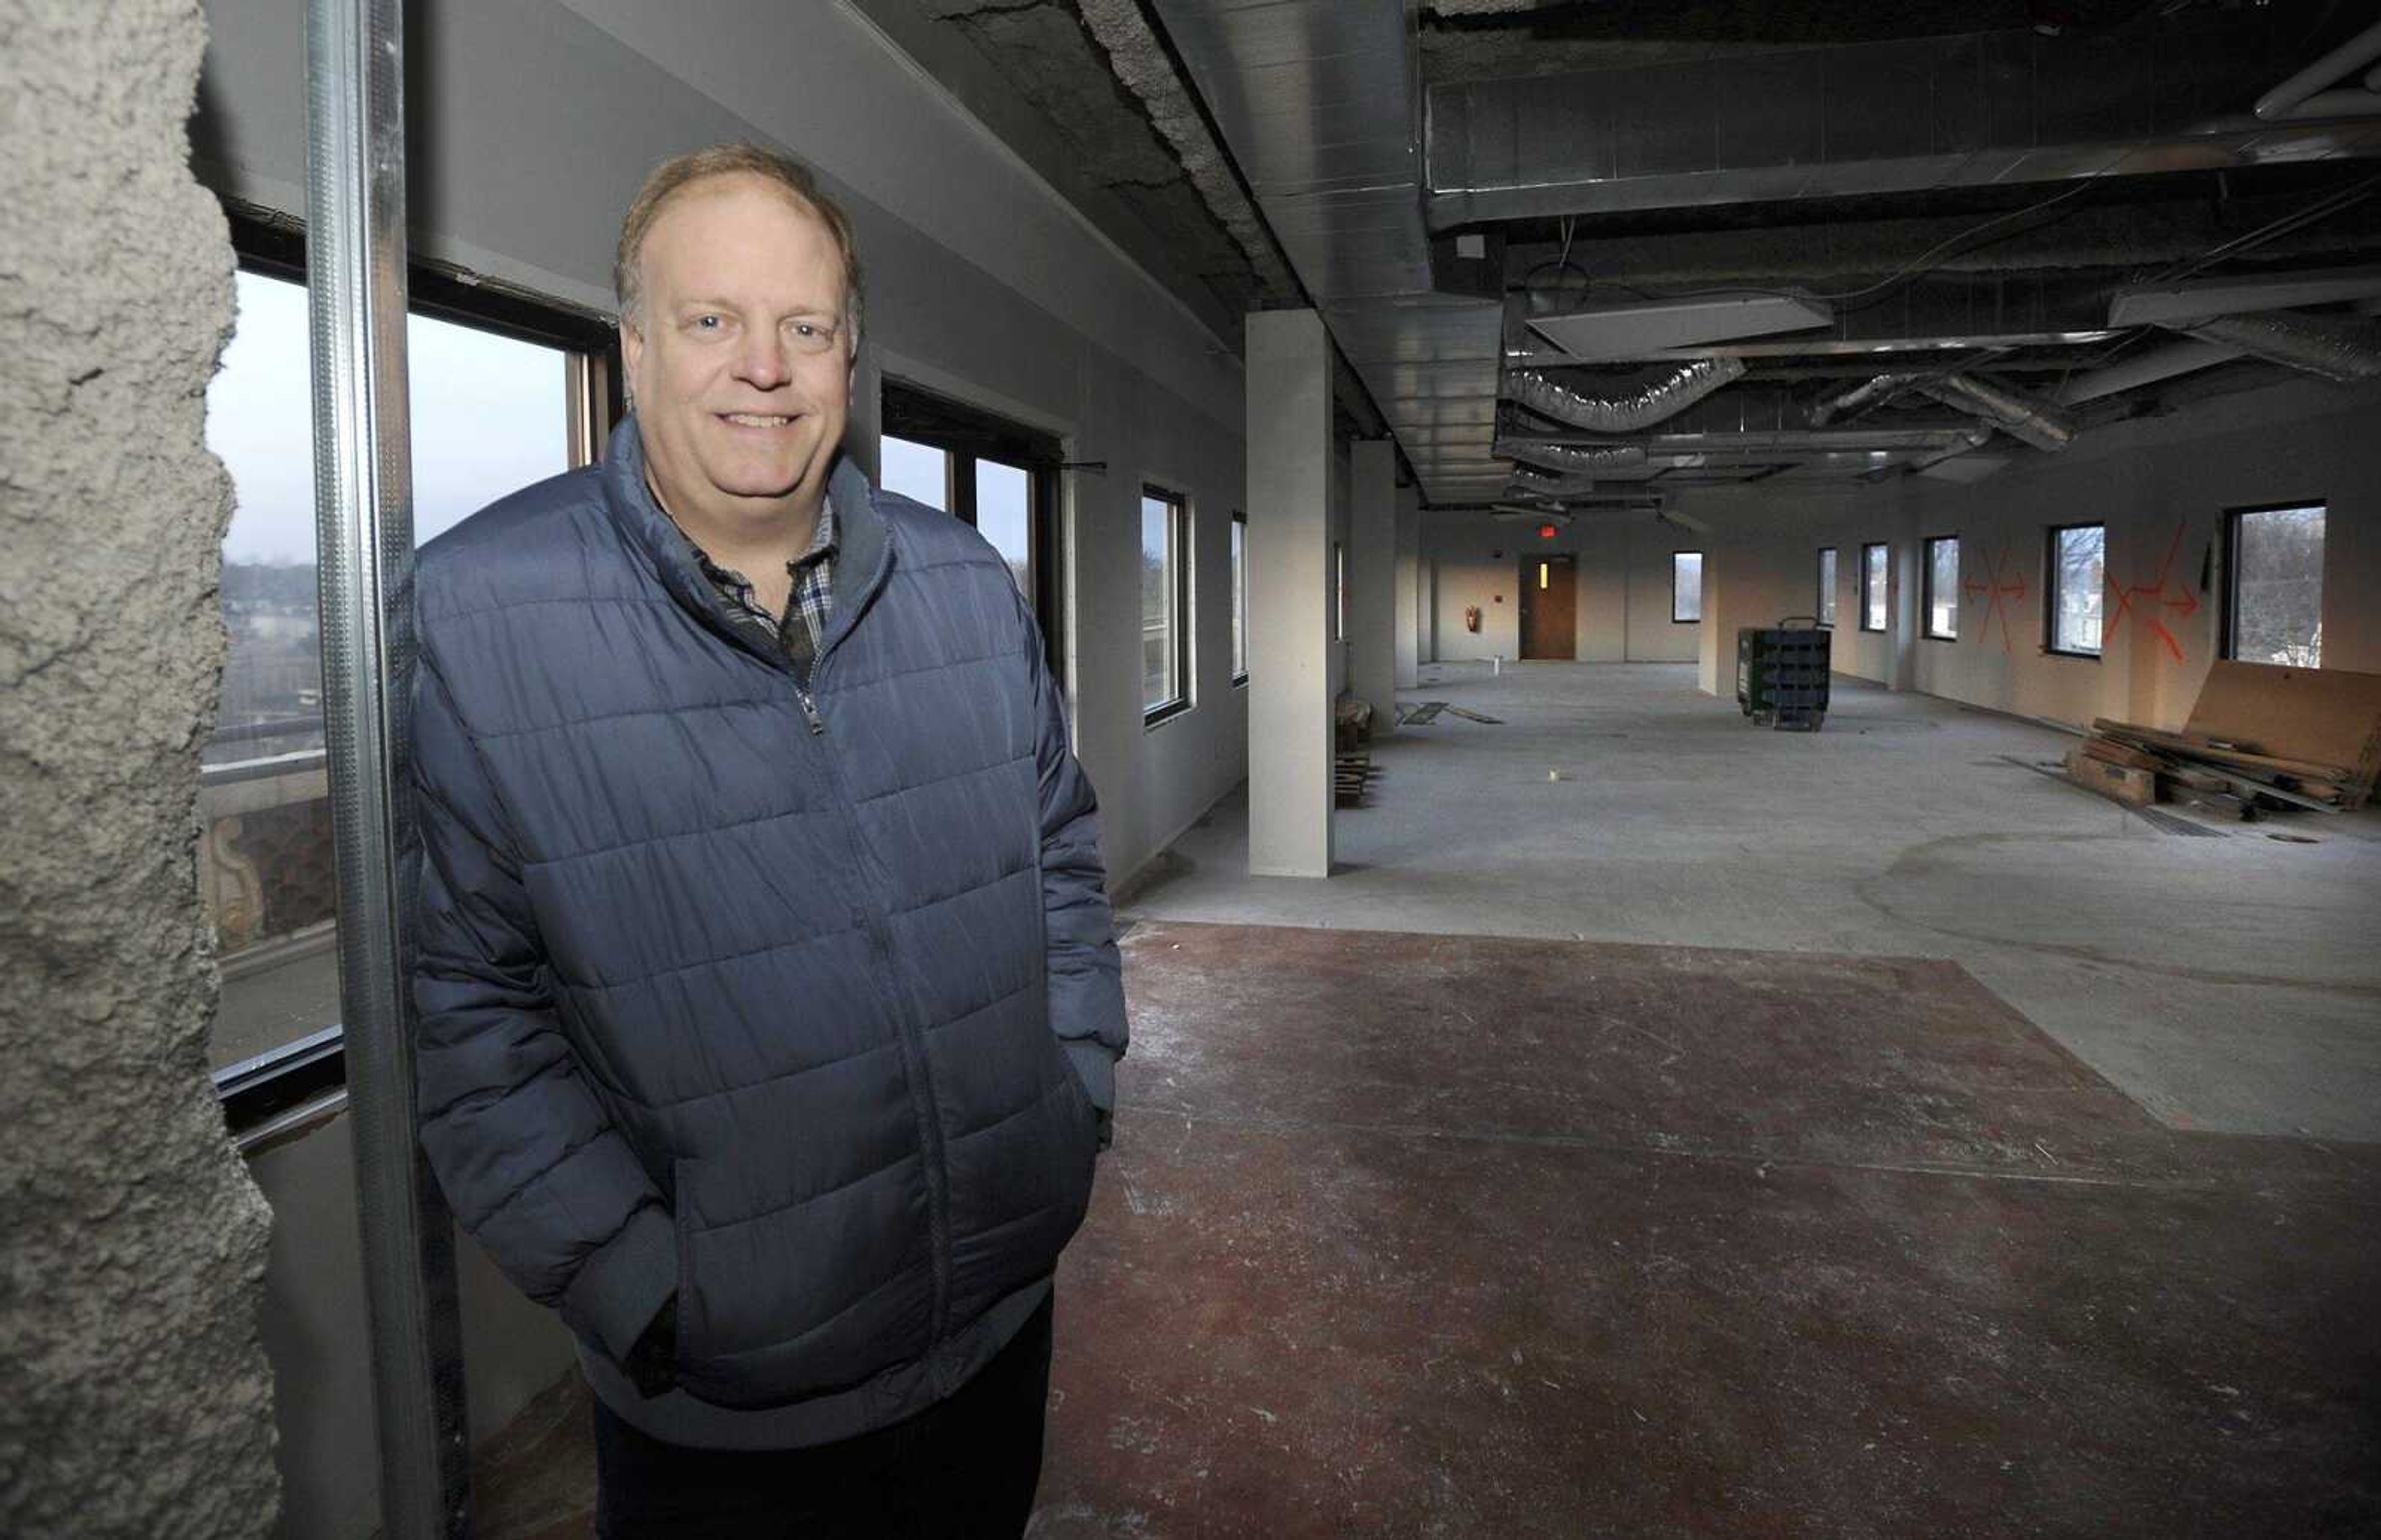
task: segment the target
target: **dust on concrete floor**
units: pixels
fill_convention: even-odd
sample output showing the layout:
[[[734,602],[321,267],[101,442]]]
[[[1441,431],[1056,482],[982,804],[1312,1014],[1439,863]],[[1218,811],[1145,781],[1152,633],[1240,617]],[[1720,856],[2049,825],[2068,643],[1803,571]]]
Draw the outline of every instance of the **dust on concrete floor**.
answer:
[[[1948,962],[1151,923],[1126,941],[1137,1041],[1090,1224],[1062,1265],[1051,1442],[1034,1535],[2348,1535],[2381,1527],[2381,1241],[2367,1217],[2381,1185],[2381,1150],[2167,1130]]]
[[[1422,691],[1505,718],[1494,727],[1449,715],[1377,743],[1372,804],[1337,821],[1342,873],[1326,885],[1244,875],[1245,807],[1228,801],[1183,839],[1129,908],[1137,1047],[1121,1072],[1127,1116],[1063,1280],[1051,1452],[1035,1534],[1496,1533],[2155,1534],[2353,1533],[2373,1523],[2379,1352],[2356,1310],[2377,1291],[2369,1225],[2375,1152],[2307,1138],[2197,1138],[2191,1128],[2366,1141],[2381,1135],[2381,991],[2368,951],[2381,888],[2381,817],[2277,820],[2314,847],[2212,821],[2225,838],[2182,837],[2030,771],[2070,740],[2030,724],[1838,681],[1835,713],[1817,737],[1758,732],[1676,666],[1435,667]],[[1196,969],[1197,1000],[1169,1002],[1183,930],[1164,917],[1415,931],[1390,950],[1426,957],[1447,932],[1772,949],[1764,959],[1654,952],[1633,995],[1608,971],[1516,999],[1487,976],[1458,987],[1435,1058],[1385,1040],[1371,1008],[1397,997],[1336,932],[1281,937],[1296,976]],[[584,1399],[563,1387],[507,1434],[482,1490],[505,1540],[586,1534]],[[1829,1045],[1848,991],[1904,996],[1916,1022],[1985,1021],[1984,1057],[1955,1066],[1940,1031],[1864,1035],[1866,1061]],[[1333,1048],[1270,1083],[1286,1046],[1246,1037],[1274,990],[1330,992]],[[1699,969],[1765,1000],[1767,1016],[1738,1013],[1732,1051],[1663,1062],[1714,1021],[1671,1009]],[[2042,1038],[1963,977],[1917,959],[1953,959],[2032,1018]],[[1313,1098],[1372,1098],[1368,1117],[1316,1116]]]
[[[1366,805],[1336,817],[1337,872],[1329,882],[1247,875],[1245,798],[1229,798],[1154,864],[1127,907],[1152,918],[1951,958],[2173,1128],[2381,1141],[2381,813],[2290,815],[2253,826],[2178,810],[2222,837],[2186,837],[2029,767],[2057,759],[2075,739],[2034,724],[1838,678],[1825,728],[1816,735],[1760,730],[1696,687],[1692,665],[1532,665],[1431,664],[1404,701],[1446,700],[1502,719],[1486,726],[1447,713],[1375,741]]]

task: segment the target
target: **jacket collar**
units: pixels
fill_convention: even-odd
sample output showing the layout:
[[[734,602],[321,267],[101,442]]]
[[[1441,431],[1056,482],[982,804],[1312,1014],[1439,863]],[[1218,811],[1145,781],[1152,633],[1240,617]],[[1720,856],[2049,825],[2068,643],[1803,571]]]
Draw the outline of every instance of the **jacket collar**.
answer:
[[[625,414],[612,433],[603,469],[605,501],[613,520],[634,549],[641,554],[673,598],[730,641],[750,647],[745,632],[728,618],[722,599],[700,568],[690,544],[656,503],[647,483],[643,448],[635,413]],[[839,456],[830,477],[829,496],[834,502],[838,549],[832,622],[820,649],[822,656],[845,634],[881,587],[889,569],[892,542],[865,473],[847,454]]]

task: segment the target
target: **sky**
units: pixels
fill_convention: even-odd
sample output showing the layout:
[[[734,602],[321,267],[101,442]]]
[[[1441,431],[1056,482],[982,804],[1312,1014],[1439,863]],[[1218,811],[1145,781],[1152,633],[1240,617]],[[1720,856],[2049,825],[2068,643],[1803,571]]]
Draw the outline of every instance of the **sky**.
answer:
[[[408,350],[416,542],[429,539],[503,495],[568,469],[566,368],[563,352],[418,315],[408,318]],[[296,284],[243,271],[238,275],[238,325],[208,393],[207,443],[226,462],[237,487],[237,507],[224,553],[227,562],[301,565],[314,560],[309,342],[305,290]]]

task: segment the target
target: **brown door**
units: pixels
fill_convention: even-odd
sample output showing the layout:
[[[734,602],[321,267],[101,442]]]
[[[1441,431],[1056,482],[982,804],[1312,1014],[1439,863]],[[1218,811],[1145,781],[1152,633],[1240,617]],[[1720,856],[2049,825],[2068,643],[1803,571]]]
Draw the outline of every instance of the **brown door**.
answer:
[[[1542,553],[1523,557],[1520,575],[1520,655],[1522,659],[1573,660],[1576,656],[1576,605],[1575,555],[1565,553]]]

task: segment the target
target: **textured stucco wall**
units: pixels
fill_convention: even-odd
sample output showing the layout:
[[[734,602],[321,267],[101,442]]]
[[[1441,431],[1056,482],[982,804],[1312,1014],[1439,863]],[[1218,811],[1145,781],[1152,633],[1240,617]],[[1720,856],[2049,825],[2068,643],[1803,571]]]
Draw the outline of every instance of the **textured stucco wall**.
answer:
[[[254,1323],[270,1216],[226,1138],[205,1072],[204,1038],[216,998],[193,867],[198,748],[213,717],[225,648],[216,592],[229,482],[202,444],[204,391],[231,318],[231,255],[222,214],[189,176],[185,131],[204,40],[196,0],[0,0],[0,1534],[31,1536],[231,1536],[266,1534],[275,1507],[270,1383]]]

